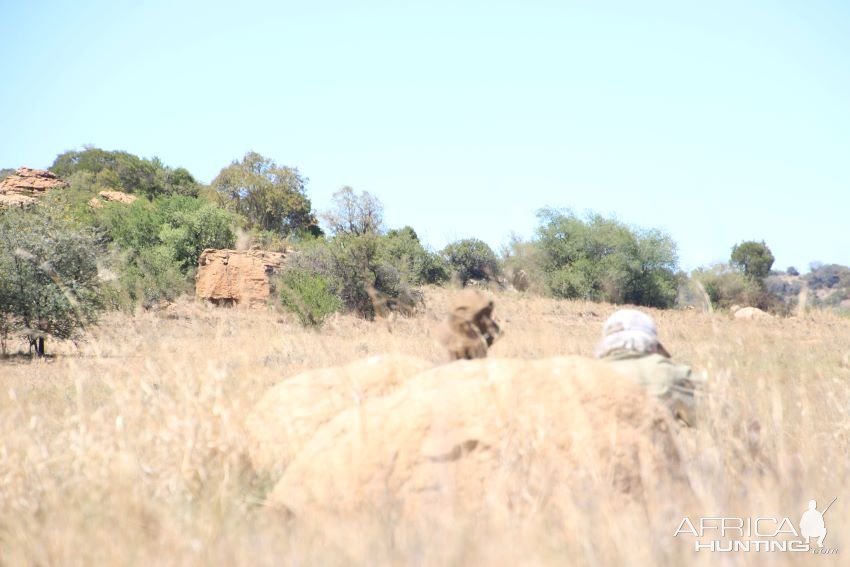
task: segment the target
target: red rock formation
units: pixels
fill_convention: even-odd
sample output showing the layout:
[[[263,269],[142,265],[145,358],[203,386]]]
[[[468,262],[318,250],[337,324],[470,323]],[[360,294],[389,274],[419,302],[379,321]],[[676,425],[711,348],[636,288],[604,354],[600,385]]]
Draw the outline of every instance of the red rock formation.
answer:
[[[284,254],[259,250],[244,251],[205,249],[199,259],[199,267],[196,279],[196,296],[217,304],[253,307],[263,306],[271,292],[270,277],[282,269],[284,262]]]
[[[16,172],[0,182],[0,207],[23,207],[33,203],[39,197],[54,189],[65,187],[67,184],[50,171],[44,170],[38,170],[26,167],[19,167]]]

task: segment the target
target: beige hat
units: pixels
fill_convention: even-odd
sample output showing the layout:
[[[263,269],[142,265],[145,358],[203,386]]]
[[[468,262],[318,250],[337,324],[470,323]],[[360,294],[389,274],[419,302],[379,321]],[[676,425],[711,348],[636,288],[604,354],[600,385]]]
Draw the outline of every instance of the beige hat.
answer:
[[[603,325],[603,339],[596,351],[609,351],[618,345],[630,345],[654,346],[657,353],[669,358],[670,354],[658,339],[656,326],[652,317],[640,311],[629,309],[621,309],[612,314]]]

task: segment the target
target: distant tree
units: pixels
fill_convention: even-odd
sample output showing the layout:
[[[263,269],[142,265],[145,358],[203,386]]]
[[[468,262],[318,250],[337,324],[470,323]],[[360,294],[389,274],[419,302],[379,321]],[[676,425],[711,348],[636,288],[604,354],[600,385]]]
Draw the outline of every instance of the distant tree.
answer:
[[[793,266],[789,266],[786,270],[787,275],[792,276],[800,276],[800,272]]]
[[[333,234],[345,234],[358,236],[371,233],[376,234],[381,233],[383,226],[383,205],[377,198],[366,191],[362,191],[359,195],[349,186],[344,186],[332,195],[333,207],[321,215]]]
[[[810,288],[815,289],[831,289],[841,287],[850,286],[850,268],[836,264],[822,264],[805,276],[805,278]]]
[[[68,151],[58,155],[50,169],[54,173],[66,179],[83,172],[93,175],[92,183],[96,190],[117,190],[142,195],[150,199],[160,195],[178,195],[198,196],[200,185],[186,169],[182,168],[173,169],[163,164],[158,158],[148,159],[142,158],[124,151],[109,151],[87,146],[83,151]]]
[[[767,309],[771,307],[771,295],[765,288],[762,283],[748,276],[744,273],[726,264],[718,264],[712,266],[699,268],[692,273],[692,279],[700,284],[714,308],[728,308],[733,305],[752,306],[762,309]]]
[[[450,267],[441,256],[428,250],[421,244],[415,231],[411,227],[407,226],[401,229],[390,230],[380,240],[381,255],[387,262],[400,270],[407,283],[412,285],[435,284],[442,284],[450,279]]]
[[[274,161],[255,152],[248,152],[241,161],[233,161],[230,166],[224,168],[212,182],[212,187],[222,196],[227,207],[244,216],[251,226],[278,233],[284,236],[318,233],[318,225],[305,190],[306,180],[296,169],[277,165]]]
[[[491,247],[479,239],[472,238],[461,240],[451,243],[445,247],[442,253],[456,274],[462,285],[466,285],[470,280],[493,280],[499,275],[499,266],[497,258]]]
[[[734,246],[730,258],[730,263],[741,270],[748,276],[755,280],[760,281],[768,276],[775,259],[771,251],[764,241],[759,242],[755,241],[745,241]]]
[[[543,209],[537,214],[540,222],[537,232],[536,246],[540,248],[540,262],[552,294],[559,297],[663,307],[670,307],[675,303],[679,282],[676,244],[669,235],[659,230],[632,228],[617,220],[590,213],[583,220],[570,210]]]
[[[62,216],[61,211],[43,205],[32,211],[8,211],[0,215],[0,314],[6,325],[26,338],[38,356],[44,355],[44,336],[52,336],[59,339],[73,339],[87,325],[95,322],[101,307],[96,259],[96,240],[91,232],[74,228]]]
[[[15,169],[7,168],[0,168],[0,181],[1,181],[7,177],[15,173]]]

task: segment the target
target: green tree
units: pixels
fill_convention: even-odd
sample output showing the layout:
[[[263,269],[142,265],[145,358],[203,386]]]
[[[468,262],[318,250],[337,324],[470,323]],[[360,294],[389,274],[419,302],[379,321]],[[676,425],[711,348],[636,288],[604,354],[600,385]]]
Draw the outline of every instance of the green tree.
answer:
[[[427,284],[442,284],[450,279],[450,269],[447,263],[441,256],[426,249],[420,242],[416,233],[413,228],[407,226],[400,229],[391,229],[380,239],[381,255],[384,260],[398,269],[409,284],[415,286]]]
[[[59,339],[73,339],[88,325],[95,322],[102,307],[96,259],[97,242],[91,231],[77,229],[69,224],[55,207],[43,205],[32,211],[8,211],[0,214],[0,315],[7,325],[27,339],[32,349],[41,357],[44,353],[44,338],[49,335]]]
[[[255,152],[248,152],[241,161],[235,161],[221,171],[212,183],[212,187],[219,193],[227,207],[244,216],[253,227],[275,232],[284,236],[319,233],[318,226],[305,190],[306,179],[296,169],[277,165],[274,161]]]
[[[728,308],[733,305],[750,306],[766,309],[773,307],[774,302],[762,283],[731,267],[727,264],[718,264],[713,266],[700,268],[694,271],[691,276],[692,280],[699,283],[712,304],[716,308]]]
[[[759,242],[755,241],[745,241],[734,246],[730,258],[730,263],[741,270],[749,277],[757,281],[761,281],[768,276],[775,259],[771,251],[764,241]]]
[[[333,234],[358,236],[372,233],[377,234],[383,230],[383,205],[376,197],[365,191],[358,195],[351,187],[345,186],[332,195],[333,207],[321,215]]]
[[[462,284],[464,285],[471,280],[493,280],[499,275],[499,267],[497,257],[489,245],[478,239],[464,239],[451,243],[445,247],[442,253]]]
[[[677,273],[678,260],[675,241],[662,231],[632,228],[618,220],[591,213],[584,220],[569,210],[542,209],[538,214],[539,222],[536,244],[540,249],[540,260],[550,292],[559,297],[663,307],[671,307],[676,299],[679,280]]]
[[[57,156],[49,170],[61,177],[67,179],[79,173],[89,173],[95,190],[117,190],[142,195],[150,199],[162,195],[175,195],[198,196],[200,185],[185,168],[173,169],[165,165],[157,158],[149,159],[141,158],[124,151],[110,151],[88,147],[81,151],[68,151]]]
[[[125,295],[129,305],[141,302],[143,306],[149,307],[161,301],[170,301],[190,289],[190,279],[202,251],[206,248],[232,248],[236,242],[233,227],[235,220],[233,214],[203,200],[176,195],[151,200],[139,200],[130,205],[110,202],[97,212],[97,224],[105,238],[112,243],[111,264],[119,274],[117,296]]]

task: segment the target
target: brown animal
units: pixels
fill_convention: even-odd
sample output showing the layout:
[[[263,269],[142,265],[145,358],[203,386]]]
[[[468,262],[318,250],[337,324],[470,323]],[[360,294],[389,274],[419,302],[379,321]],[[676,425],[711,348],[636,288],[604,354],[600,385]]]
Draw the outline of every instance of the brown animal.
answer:
[[[477,290],[465,289],[455,296],[446,322],[440,333],[440,341],[447,348],[451,360],[485,358],[488,350],[501,333],[500,327],[493,318],[494,301],[487,295]]]
[[[516,291],[524,292],[528,290],[530,286],[530,280],[526,270],[518,269],[512,273],[511,284]]]

